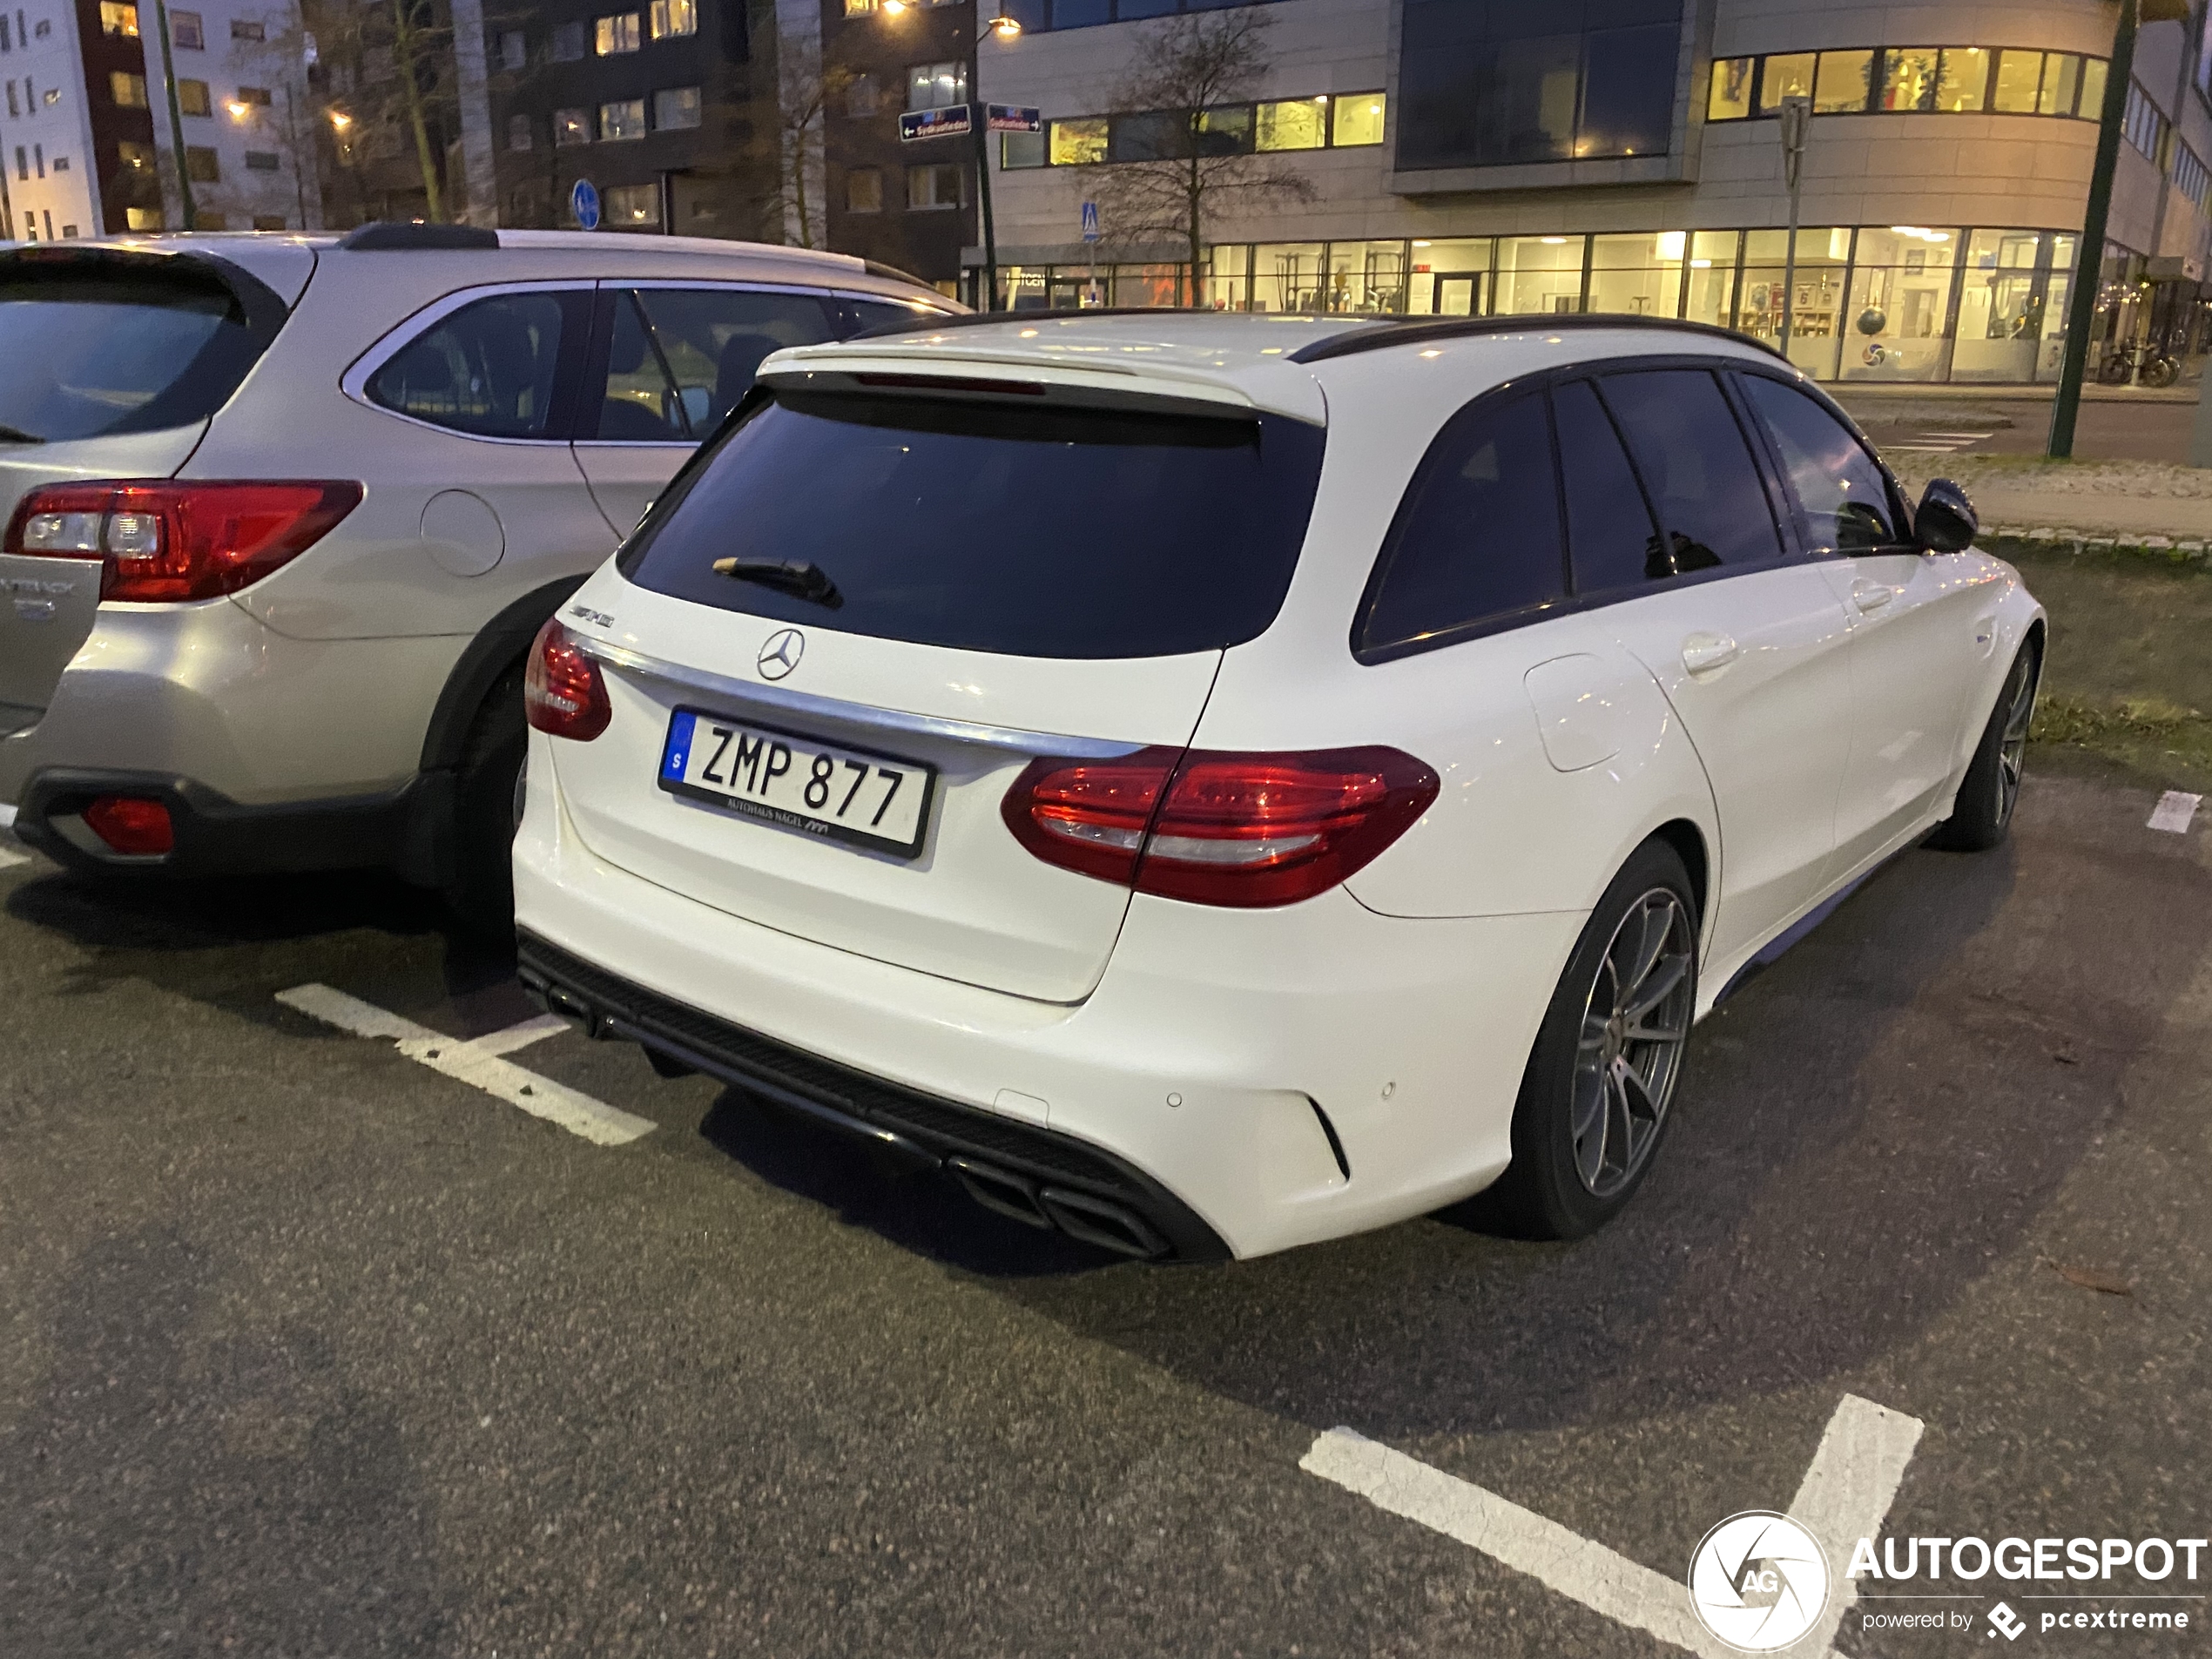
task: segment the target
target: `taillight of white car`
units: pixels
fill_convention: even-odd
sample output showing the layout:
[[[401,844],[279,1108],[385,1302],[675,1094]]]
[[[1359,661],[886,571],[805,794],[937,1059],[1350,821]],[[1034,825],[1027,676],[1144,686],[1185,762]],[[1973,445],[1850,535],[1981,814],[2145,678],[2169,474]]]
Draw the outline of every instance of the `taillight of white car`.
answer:
[[[529,726],[550,735],[581,741],[593,740],[607,730],[613,711],[597,663],[584,653],[557,619],[548,620],[535,639],[526,664],[523,695],[525,715]]]
[[[1,544],[9,554],[100,560],[102,600],[172,603],[216,598],[249,586],[298,556],[338,524],[363,498],[362,484],[348,481],[199,482],[154,480],[70,483],[33,489],[19,502]]]
[[[1026,849],[1044,861],[1159,896],[1223,907],[1257,907],[1290,904],[1326,891],[1373,860],[1419,819],[1440,792],[1439,778],[1428,765],[1393,748],[1366,746],[1313,752],[1219,752],[1152,747],[1107,762],[1040,758],[1022,772],[1002,803],[1002,819]]]

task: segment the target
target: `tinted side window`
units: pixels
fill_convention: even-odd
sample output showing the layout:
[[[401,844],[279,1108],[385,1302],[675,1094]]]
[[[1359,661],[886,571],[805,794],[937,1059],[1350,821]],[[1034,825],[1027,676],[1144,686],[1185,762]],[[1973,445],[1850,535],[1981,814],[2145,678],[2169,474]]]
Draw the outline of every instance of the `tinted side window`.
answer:
[[[1581,594],[1616,590],[1674,574],[1666,543],[1660,536],[1614,425],[1588,382],[1577,381],[1559,385],[1553,395],[1575,590]]]
[[[1436,439],[1417,472],[1386,546],[1356,644],[1362,651],[1381,650],[1556,601],[1563,597],[1563,547],[1551,436],[1542,395],[1531,394],[1503,403],[1480,402],[1453,418]]]
[[[1749,401],[1775,442],[1812,550],[1862,550],[1905,540],[1895,518],[1886,479],[1856,437],[1828,411],[1799,389],[1757,374],[1737,377]]]
[[[813,294],[726,289],[639,289],[614,295],[605,386],[598,400],[595,436],[607,441],[697,442],[709,434],[751,387],[761,361],[783,347],[819,343],[838,332],[824,299]]]
[[[489,297],[463,307],[439,321],[378,369],[366,388],[371,400],[394,410],[468,434],[511,438],[566,437],[553,417],[563,341],[581,316],[581,306],[567,295],[527,292]]]
[[[1617,415],[1669,540],[1666,558],[1653,561],[1650,573],[1659,577],[1777,559],[1783,551],[1768,497],[1743,435],[1713,374],[1701,368],[1629,372],[1608,376],[1602,381],[1604,396]]]
[[[840,301],[850,314],[850,329],[854,332],[887,327],[895,325],[924,327],[945,314],[925,307],[886,300],[867,300],[846,299]]]

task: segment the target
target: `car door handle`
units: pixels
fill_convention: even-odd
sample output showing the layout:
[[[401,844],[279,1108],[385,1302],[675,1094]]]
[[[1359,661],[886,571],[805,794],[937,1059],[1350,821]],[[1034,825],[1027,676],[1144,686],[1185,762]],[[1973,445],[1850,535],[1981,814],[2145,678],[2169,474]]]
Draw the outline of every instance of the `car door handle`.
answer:
[[[1683,643],[1682,658],[1685,671],[1693,676],[1715,671],[1735,661],[1740,653],[1740,647],[1732,637],[1724,634],[1702,632],[1689,635]]]
[[[1890,604],[1896,597],[1897,590],[1886,584],[1861,578],[1854,582],[1851,590],[1852,600],[1860,612],[1870,612]]]

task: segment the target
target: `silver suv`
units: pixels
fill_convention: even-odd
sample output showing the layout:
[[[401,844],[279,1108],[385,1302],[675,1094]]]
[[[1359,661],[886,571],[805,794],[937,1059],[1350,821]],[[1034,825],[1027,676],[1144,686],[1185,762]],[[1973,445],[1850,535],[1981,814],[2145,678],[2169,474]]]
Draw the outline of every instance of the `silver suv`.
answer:
[[[212,235],[40,246],[0,253],[0,796],[21,837],[71,867],[202,873],[388,865],[494,924],[509,908],[508,845],[524,741],[522,664],[531,639],[745,392],[767,354],[957,308],[907,276],[836,254],[680,238],[376,225],[340,237]]]

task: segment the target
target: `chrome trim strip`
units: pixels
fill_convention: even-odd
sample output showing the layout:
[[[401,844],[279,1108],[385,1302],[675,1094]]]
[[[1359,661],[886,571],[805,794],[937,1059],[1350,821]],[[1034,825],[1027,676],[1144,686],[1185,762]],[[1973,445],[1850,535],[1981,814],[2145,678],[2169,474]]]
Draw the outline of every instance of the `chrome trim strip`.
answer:
[[[1130,754],[1147,745],[1134,742],[1082,738],[1009,728],[886,709],[738,679],[672,664],[595,637],[572,628],[569,636],[584,653],[597,660],[701,692],[758,705],[782,712],[837,721],[867,728],[959,742],[1036,756],[1059,756],[1084,759],[1110,759]]]

